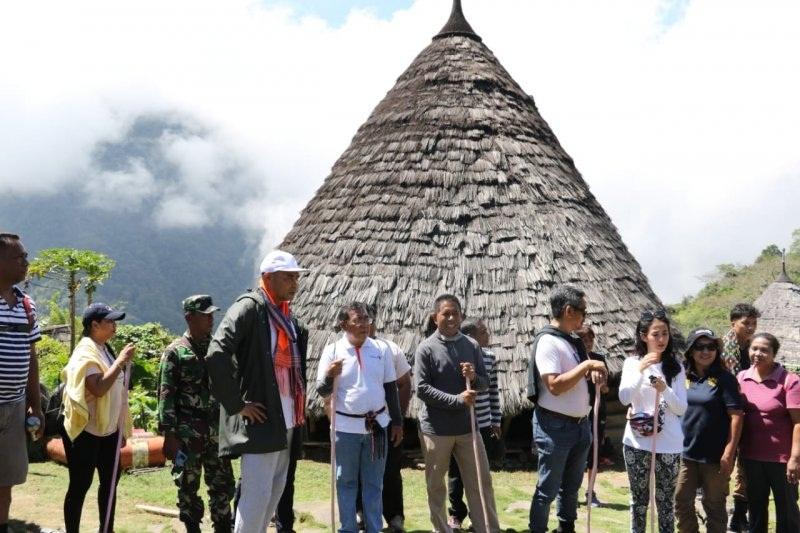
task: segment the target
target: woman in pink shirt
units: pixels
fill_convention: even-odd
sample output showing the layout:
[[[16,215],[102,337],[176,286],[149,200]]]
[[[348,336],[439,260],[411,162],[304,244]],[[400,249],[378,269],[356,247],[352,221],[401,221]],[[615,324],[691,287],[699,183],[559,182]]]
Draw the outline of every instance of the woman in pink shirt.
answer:
[[[770,490],[775,500],[777,523],[777,533],[797,533],[800,529],[800,510],[798,506],[798,481],[800,477],[800,379],[774,360],[780,345],[776,337],[768,333],[758,333],[752,339],[749,350],[751,365],[750,369],[739,372],[738,377],[744,404],[744,425],[740,447],[747,484],[750,533],[766,533],[768,524],[768,509]]]

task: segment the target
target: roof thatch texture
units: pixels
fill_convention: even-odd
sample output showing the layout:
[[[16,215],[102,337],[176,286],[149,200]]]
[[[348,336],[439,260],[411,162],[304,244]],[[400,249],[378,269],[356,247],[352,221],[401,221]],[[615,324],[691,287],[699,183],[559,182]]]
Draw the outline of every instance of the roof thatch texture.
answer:
[[[769,332],[776,336],[781,344],[777,359],[783,363],[795,369],[800,369],[800,288],[787,276],[785,268],[777,280],[768,286],[754,304],[761,313],[758,323],[758,330]]]
[[[598,348],[611,354],[612,367],[619,370],[623,354],[631,349],[635,323],[641,310],[662,306],[612,223],[526,92],[516,83],[484,44],[466,32],[442,33],[422,51],[364,123],[281,245],[310,270],[293,305],[296,315],[310,326],[309,373],[315,378],[317,359],[324,345],[332,340],[336,306],[355,299],[379,304],[378,331],[399,344],[411,360],[435,296],[450,291],[461,298],[467,315],[484,318],[492,333],[492,346],[497,356],[503,411],[511,416],[529,405],[523,394],[530,346],[534,332],[548,322],[548,295],[554,284],[571,282],[586,290],[590,320],[597,333]],[[311,393],[311,414],[321,414],[319,399]]]

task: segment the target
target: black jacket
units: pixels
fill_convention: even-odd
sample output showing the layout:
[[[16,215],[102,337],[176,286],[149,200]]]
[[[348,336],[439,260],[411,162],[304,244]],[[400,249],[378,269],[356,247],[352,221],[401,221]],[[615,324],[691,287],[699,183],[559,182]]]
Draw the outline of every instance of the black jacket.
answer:
[[[223,457],[235,457],[245,453],[268,453],[282,450],[287,447],[286,426],[273,366],[271,333],[265,298],[261,289],[242,294],[227,311],[211,340],[206,360],[212,394],[221,404],[220,414],[219,455]],[[262,423],[246,423],[239,414],[246,402],[259,402],[265,406],[267,420]],[[293,318],[293,323],[297,332],[302,374],[305,380],[308,331]]]

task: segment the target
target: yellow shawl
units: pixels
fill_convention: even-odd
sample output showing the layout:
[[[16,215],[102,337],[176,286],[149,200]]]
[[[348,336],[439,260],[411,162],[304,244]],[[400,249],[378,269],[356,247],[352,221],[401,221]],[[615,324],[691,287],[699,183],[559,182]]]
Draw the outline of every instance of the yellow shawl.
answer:
[[[64,427],[69,438],[74,441],[86,427],[88,421],[89,413],[86,397],[85,378],[89,365],[97,365],[103,374],[108,371],[109,365],[93,340],[88,337],[83,337],[75,348],[66,367],[61,371],[61,380],[65,384],[63,401],[64,413]],[[104,396],[96,398],[96,427],[103,433],[111,433],[118,420],[111,420],[110,394],[114,392],[114,385]],[[121,407],[124,420],[123,437],[128,438],[132,433],[132,421],[126,399]]]

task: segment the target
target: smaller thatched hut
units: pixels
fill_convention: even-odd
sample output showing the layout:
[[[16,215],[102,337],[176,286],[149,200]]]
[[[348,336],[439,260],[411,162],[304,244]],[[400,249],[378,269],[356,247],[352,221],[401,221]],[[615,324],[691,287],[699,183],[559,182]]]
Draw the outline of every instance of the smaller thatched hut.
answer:
[[[759,320],[759,330],[772,333],[778,338],[781,344],[778,360],[787,366],[795,370],[800,369],[800,287],[792,281],[787,274],[784,261],[782,271],[778,278],[771,284],[767,288],[756,301],[755,305],[762,314]]]

